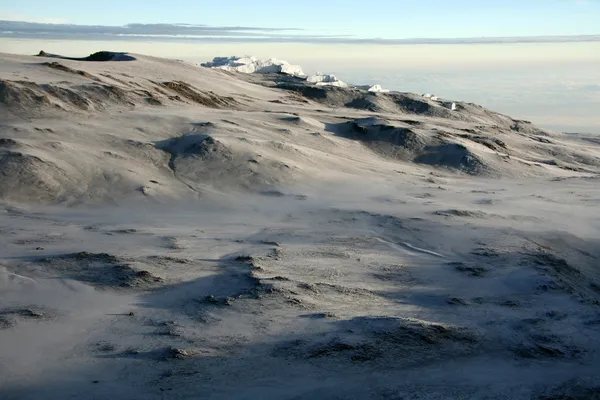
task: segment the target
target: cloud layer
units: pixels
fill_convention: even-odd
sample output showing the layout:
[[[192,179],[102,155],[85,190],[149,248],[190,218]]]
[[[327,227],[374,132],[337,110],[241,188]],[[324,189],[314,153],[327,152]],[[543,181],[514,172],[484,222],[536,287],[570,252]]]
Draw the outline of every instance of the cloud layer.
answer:
[[[130,24],[123,26],[83,25],[42,23],[6,20],[0,20],[0,38],[11,38],[59,39],[72,40],[125,40],[190,41],[299,43],[360,44],[479,44],[516,43],[553,43],[576,42],[600,42],[600,35],[566,36],[510,37],[500,38],[496,37],[474,38],[422,38],[400,39],[366,38],[338,35],[311,35],[299,28],[278,28],[235,26],[216,26],[181,24]]]

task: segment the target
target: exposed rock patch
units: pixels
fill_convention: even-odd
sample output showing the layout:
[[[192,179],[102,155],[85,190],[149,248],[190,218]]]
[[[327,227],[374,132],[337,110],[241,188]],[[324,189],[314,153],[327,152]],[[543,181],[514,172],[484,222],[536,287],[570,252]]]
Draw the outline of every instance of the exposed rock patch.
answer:
[[[46,274],[77,280],[102,288],[132,288],[147,289],[153,287],[162,282],[161,278],[155,276],[148,271],[135,269],[119,258],[113,255],[105,253],[96,253],[80,252],[53,257],[44,258],[38,261],[34,261],[26,265],[22,265],[19,269],[22,273],[27,270],[40,272]]]
[[[183,81],[170,81],[159,83],[163,88],[168,89],[189,100],[193,102],[207,107],[216,108],[237,108],[240,104],[232,97],[223,97],[209,91],[202,91]]]

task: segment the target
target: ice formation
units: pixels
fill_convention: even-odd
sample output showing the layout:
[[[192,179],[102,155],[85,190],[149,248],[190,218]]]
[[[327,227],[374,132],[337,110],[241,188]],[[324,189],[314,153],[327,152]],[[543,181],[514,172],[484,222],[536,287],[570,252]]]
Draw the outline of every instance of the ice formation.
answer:
[[[306,76],[300,65],[293,65],[285,61],[274,58],[266,60],[260,60],[252,56],[234,57],[215,57],[212,61],[200,64],[201,66],[209,68],[215,68],[233,72],[237,72],[250,74],[255,73],[282,73],[299,77],[306,77],[306,81],[317,86],[328,86],[347,87],[352,86],[342,81],[334,75],[330,74],[324,74],[319,72],[310,76]],[[357,86],[358,88],[377,93],[386,93],[390,90],[384,89],[379,85],[375,85]]]
[[[314,83],[318,86],[330,86],[347,87],[348,85],[342,81],[338,79],[335,75],[328,74],[324,74],[317,72],[316,74],[312,75],[307,78],[307,82]]]
[[[387,89],[383,89],[380,85],[376,84],[369,87],[368,90],[370,92],[387,93],[390,91]]]
[[[215,57],[213,61],[201,64],[201,66],[205,67],[222,69],[228,71],[246,73],[282,73],[295,76],[305,76],[301,66],[289,64],[288,62],[274,58],[266,60],[258,60],[257,58],[249,56],[241,57],[233,57]]]
[[[423,97],[427,98],[433,101],[440,101],[441,99],[439,97],[432,94],[426,93],[427,94],[423,94]]]

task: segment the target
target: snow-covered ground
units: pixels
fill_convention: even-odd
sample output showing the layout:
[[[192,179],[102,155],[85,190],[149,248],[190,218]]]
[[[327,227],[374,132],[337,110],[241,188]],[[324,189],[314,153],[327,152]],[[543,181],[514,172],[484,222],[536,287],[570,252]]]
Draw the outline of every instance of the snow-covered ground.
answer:
[[[367,93],[350,88],[318,86],[299,80],[237,74],[134,54],[136,61],[90,62],[2,54],[0,58],[0,199],[0,399],[305,399],[594,399],[600,394],[600,269],[600,186],[600,143],[596,137],[551,132],[457,99],[436,101],[408,93]]]

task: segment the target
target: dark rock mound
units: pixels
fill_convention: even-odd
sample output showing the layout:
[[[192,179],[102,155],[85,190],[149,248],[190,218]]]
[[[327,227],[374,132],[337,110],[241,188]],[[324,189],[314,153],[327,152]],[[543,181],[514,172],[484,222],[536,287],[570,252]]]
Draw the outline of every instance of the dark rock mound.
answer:
[[[117,257],[106,253],[98,253],[80,252],[55,257],[45,258],[41,260],[41,269],[47,273],[54,275],[59,275],[63,277],[82,281],[98,287],[131,288],[149,288],[160,283],[162,279],[155,276],[147,271],[134,269]]]
[[[13,139],[11,138],[0,138],[0,146],[1,148],[10,149],[16,148],[21,146],[21,144]]]
[[[570,359],[577,358],[583,355],[584,351],[574,342],[570,336],[560,335],[548,332],[539,326],[539,319],[526,319],[522,321],[527,324],[519,329],[527,329],[529,333],[522,342],[511,348],[517,357],[528,359]]]
[[[136,60],[135,57],[128,55],[127,53],[121,52],[100,51],[92,54],[82,60],[87,61],[95,61],[99,62],[114,61],[132,61]]]
[[[430,101],[418,95],[409,93],[388,93],[390,94],[382,94],[391,99],[401,112],[442,118],[447,118],[460,119],[461,115],[450,110],[450,106],[445,103],[439,103]]]
[[[338,322],[339,330],[309,338],[296,340],[284,343],[275,349],[275,356],[290,356],[308,359],[329,357],[344,358],[356,362],[365,362],[388,358],[401,365],[423,362],[429,359],[445,357],[451,357],[471,352],[478,343],[478,337],[463,327],[446,326],[408,319],[376,317],[359,317],[351,320]]]
[[[485,267],[480,265],[466,264],[462,262],[453,262],[448,264],[449,266],[453,267],[456,271],[471,277],[481,277],[486,275],[489,271],[489,269]]]
[[[29,201],[34,200],[47,201],[56,199],[59,195],[69,183],[69,178],[63,170],[53,163],[42,159],[36,156],[8,150],[0,150],[0,187],[2,187],[2,191],[0,191],[0,198],[4,200],[21,201]]]
[[[479,211],[475,211],[455,209],[449,209],[447,210],[440,210],[433,213],[435,215],[449,217],[454,217],[475,218],[487,218],[491,216],[486,213]]]
[[[208,184],[217,187],[240,187],[258,192],[269,189],[289,176],[289,172],[285,165],[276,161],[262,159],[260,163],[249,162],[254,156],[248,153],[235,151],[220,141],[207,134],[189,134],[156,143],[157,148],[170,154],[169,166],[174,172],[176,176],[189,184],[195,183]]]
[[[461,171],[473,175],[483,174],[488,170],[487,166],[473,153],[463,145],[455,143],[441,143],[443,144],[429,146],[425,148],[423,153],[414,159],[415,162],[438,167],[444,167]]]
[[[214,162],[227,162],[232,159],[232,153],[226,146],[212,137],[207,135],[197,134],[191,134],[161,141],[156,143],[156,148],[166,152],[171,155],[169,166],[174,172],[178,171],[177,165],[181,163],[182,159],[188,158],[192,158],[197,161]]]
[[[118,61],[135,61],[136,58],[124,52],[101,51],[93,53],[86,57],[80,58],[67,57],[54,54],[48,53],[42,50],[36,56],[43,57],[56,58],[68,60],[83,61],[101,62]]]
[[[299,94],[305,98],[325,104],[332,107],[346,107],[375,112],[405,113],[422,115],[445,118],[461,118],[459,114],[451,111],[445,104],[432,102],[414,94],[393,92],[391,93],[376,93],[353,87],[346,88],[331,86],[315,86],[304,83],[290,82],[282,82],[275,87],[292,91]]]
[[[39,308],[34,306],[32,307],[22,308],[18,307],[12,308],[4,308],[0,309],[0,330],[12,328],[12,327],[16,326],[19,320],[41,320],[51,318],[53,313],[46,310],[39,309]]]
[[[369,147],[383,154],[403,159],[409,159],[411,153],[421,151],[427,144],[425,138],[411,130],[410,128],[398,127],[391,125],[386,121],[374,118],[365,118],[331,126],[328,129],[339,135],[349,139],[361,141]]]
[[[372,150],[384,156],[406,161],[414,162],[439,167],[443,167],[475,175],[486,173],[488,169],[482,161],[476,155],[463,145],[451,142],[452,136],[447,137],[436,132],[425,132],[412,128],[391,125],[387,121],[375,118],[365,118],[338,124],[332,124],[328,126],[328,130],[332,131],[338,135],[346,138],[359,141]]]
[[[578,296],[581,300],[595,304],[600,304],[600,277],[597,267],[599,256],[597,243],[582,240],[572,235],[566,234],[539,238],[534,242],[540,247],[526,255],[535,267],[554,278],[554,281],[564,289]]]

